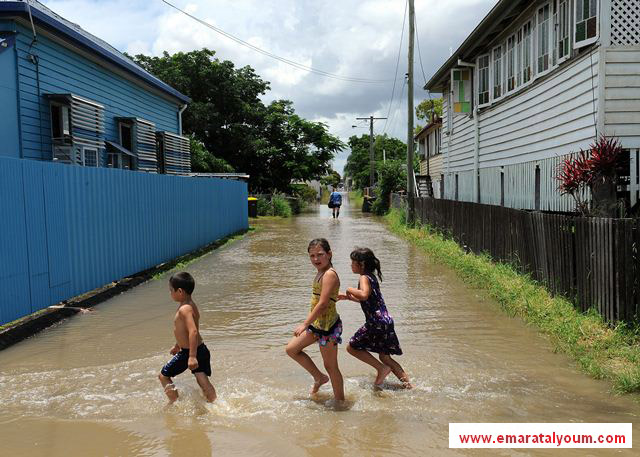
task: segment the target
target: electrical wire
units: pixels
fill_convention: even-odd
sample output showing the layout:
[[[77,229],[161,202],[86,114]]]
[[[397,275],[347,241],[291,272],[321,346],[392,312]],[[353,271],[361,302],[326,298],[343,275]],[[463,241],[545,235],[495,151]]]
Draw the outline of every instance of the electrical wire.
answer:
[[[414,12],[414,22],[416,39],[419,58],[420,65],[423,77],[424,83],[426,86],[427,82],[422,59],[419,39],[419,35],[417,25],[417,17]]]
[[[268,57],[272,58],[286,64],[305,71],[329,78],[347,82],[360,83],[384,83],[389,82],[392,80],[362,78],[358,77],[350,77],[336,74],[305,65],[277,55],[253,45],[193,15],[183,10],[166,0],[161,0],[162,2],[190,18],[235,42]]]
[[[398,102],[394,111],[393,112],[391,119],[389,123],[389,130],[392,131],[395,129],[396,120],[397,118],[397,114],[401,107],[404,94],[404,91],[405,87],[408,87],[408,83],[406,79],[405,79],[402,86],[400,94],[400,97],[398,98]],[[385,134],[387,130],[383,130],[383,134]]]
[[[397,58],[396,66],[394,75],[392,92],[390,101],[389,102],[389,106],[386,117],[385,123],[383,129],[383,135],[386,130],[393,101],[394,97],[397,78],[397,73],[398,71],[403,39],[406,20],[407,14],[408,0],[405,3],[405,8],[403,18],[403,22]]]

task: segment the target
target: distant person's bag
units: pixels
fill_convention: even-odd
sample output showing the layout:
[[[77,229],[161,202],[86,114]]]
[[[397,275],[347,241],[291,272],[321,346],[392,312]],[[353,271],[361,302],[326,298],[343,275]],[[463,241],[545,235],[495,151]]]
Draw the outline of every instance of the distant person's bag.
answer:
[[[335,205],[334,204],[332,200],[329,200],[328,205],[329,208],[334,208]]]

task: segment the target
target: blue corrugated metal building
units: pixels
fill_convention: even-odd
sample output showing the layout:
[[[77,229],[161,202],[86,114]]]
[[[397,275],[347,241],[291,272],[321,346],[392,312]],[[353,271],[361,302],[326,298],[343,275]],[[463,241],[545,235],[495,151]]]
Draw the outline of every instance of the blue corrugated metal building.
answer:
[[[181,114],[190,99],[148,73],[114,48],[35,1],[0,1],[0,151],[0,156],[41,160],[51,160],[87,166],[98,166],[180,174],[190,171],[189,141],[181,135]]]
[[[7,223],[0,226],[0,284],[0,325],[192,251],[222,237],[248,228],[247,182],[173,175],[190,173],[189,139],[181,136],[181,114],[190,99],[151,75],[112,47],[33,0],[22,2],[0,0],[0,212]]]

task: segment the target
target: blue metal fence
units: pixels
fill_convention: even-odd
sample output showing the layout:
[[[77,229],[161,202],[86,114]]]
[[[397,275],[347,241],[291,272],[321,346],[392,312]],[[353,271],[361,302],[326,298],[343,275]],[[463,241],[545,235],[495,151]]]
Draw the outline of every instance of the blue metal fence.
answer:
[[[103,168],[90,168],[27,160],[0,158],[0,209],[3,221],[0,227],[0,324],[11,321],[56,303],[187,253],[234,232],[248,228],[247,183],[228,180],[159,175]]]

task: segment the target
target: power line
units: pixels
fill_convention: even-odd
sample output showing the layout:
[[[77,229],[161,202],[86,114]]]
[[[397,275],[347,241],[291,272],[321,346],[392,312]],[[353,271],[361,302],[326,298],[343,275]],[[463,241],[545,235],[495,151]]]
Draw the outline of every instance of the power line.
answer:
[[[394,75],[392,92],[388,110],[384,127],[383,128],[383,134],[386,130],[388,120],[393,102],[396,84],[397,78],[397,73],[399,65],[400,56],[402,48],[402,44],[406,19],[407,14],[408,0],[405,3],[405,8],[403,18],[403,22],[399,47],[395,72]]]
[[[421,50],[419,40],[419,35],[417,27],[417,17],[414,12],[414,19],[415,33],[417,45],[420,64],[421,69],[424,81],[425,86],[427,82],[426,77],[424,70],[421,54]]]
[[[300,70],[307,71],[322,76],[343,81],[357,83],[383,83],[392,81],[390,80],[382,80],[354,77],[349,77],[331,73],[299,63],[294,61],[277,55],[253,45],[191,14],[183,10],[166,0],[160,0],[165,4],[178,11],[190,18],[222,35],[231,40],[241,45],[249,48],[259,53],[294,67]]]
[[[398,110],[400,110],[401,107],[404,94],[404,90],[407,85],[407,80],[405,79],[402,86],[400,96],[398,99],[398,102],[394,111],[393,112],[391,120],[389,122],[389,126],[391,132],[395,127],[396,123],[396,119]],[[386,133],[385,129],[382,134]]]

